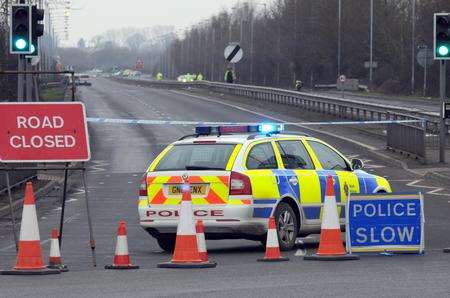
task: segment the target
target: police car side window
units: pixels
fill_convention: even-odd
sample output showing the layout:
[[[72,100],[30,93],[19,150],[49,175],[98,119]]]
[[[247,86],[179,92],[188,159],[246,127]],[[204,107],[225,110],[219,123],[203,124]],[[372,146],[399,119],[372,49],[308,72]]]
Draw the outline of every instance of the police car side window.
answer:
[[[254,146],[250,151],[247,157],[246,165],[248,169],[274,169],[278,168],[278,167],[274,151],[271,143],[263,143]]]
[[[349,170],[349,167],[344,159],[337,153],[329,147],[321,143],[313,141],[308,141],[308,142],[315,153],[322,166],[326,170]]]
[[[278,146],[280,151],[284,166],[287,169],[314,169],[314,167],[310,157],[305,148],[303,144],[299,141],[278,141]]]

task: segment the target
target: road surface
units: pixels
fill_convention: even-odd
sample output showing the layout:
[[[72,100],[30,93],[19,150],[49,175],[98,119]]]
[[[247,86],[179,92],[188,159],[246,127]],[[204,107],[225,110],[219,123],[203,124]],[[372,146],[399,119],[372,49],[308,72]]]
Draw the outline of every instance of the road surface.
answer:
[[[255,260],[263,255],[264,249],[256,242],[241,240],[207,241],[210,258],[218,262],[217,268],[198,270],[173,270],[156,268],[156,264],[170,259],[170,255],[161,251],[155,240],[139,227],[136,206],[139,181],[149,162],[169,143],[186,134],[192,133],[193,128],[188,126],[133,126],[110,124],[91,124],[89,128],[93,156],[89,166],[88,181],[97,247],[96,251],[98,267],[93,269],[91,262],[83,195],[77,174],[71,176],[74,187],[70,190],[67,207],[62,250],[63,260],[70,268],[70,272],[59,275],[35,277],[0,276],[0,297],[101,297],[140,297],[163,296],[204,297],[253,297],[344,296],[348,297],[367,296],[379,297],[384,296],[447,296],[450,291],[450,255],[441,253],[441,249],[450,244],[450,199],[448,186],[440,188],[429,185],[416,176],[369,154],[368,149],[332,136],[309,132],[335,145],[346,154],[366,159],[369,170],[389,178],[396,191],[425,191],[426,239],[426,254],[422,256],[404,255],[392,257],[382,256],[363,256],[360,261],[344,262],[307,262],[294,255],[295,251],[285,253],[291,258],[291,262],[275,263],[259,263]],[[242,121],[255,122],[269,119],[257,113],[265,113],[260,109],[239,108],[172,91],[133,86],[101,78],[92,80],[92,87],[81,87],[81,99],[87,105],[88,116],[95,117],[206,121]],[[125,271],[104,270],[103,266],[112,262],[117,224],[120,219],[127,221],[129,246],[133,262],[141,266],[141,270]],[[41,238],[46,259],[48,254],[50,229],[57,226],[60,211],[54,199],[46,197],[38,201]],[[6,219],[0,227],[0,266],[7,269],[14,265],[15,252]],[[309,245],[305,247],[309,254],[316,249],[316,245]],[[288,120],[285,115],[270,113],[275,116]]]

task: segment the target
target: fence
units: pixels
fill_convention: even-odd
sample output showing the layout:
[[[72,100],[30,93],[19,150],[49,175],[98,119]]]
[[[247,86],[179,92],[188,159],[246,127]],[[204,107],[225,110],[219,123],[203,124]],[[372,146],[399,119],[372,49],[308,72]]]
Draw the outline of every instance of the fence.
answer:
[[[387,126],[387,148],[407,155],[412,156],[418,159],[423,163],[427,163],[426,148],[426,131],[423,127],[419,127],[406,124],[389,123]]]

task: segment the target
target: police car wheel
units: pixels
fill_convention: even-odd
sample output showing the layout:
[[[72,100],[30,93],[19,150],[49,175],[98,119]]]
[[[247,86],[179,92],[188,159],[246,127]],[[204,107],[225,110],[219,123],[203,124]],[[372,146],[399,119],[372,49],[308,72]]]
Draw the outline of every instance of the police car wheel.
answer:
[[[175,247],[175,243],[176,237],[175,235],[165,235],[163,234],[159,236],[156,239],[160,248],[167,252],[173,252]]]
[[[290,250],[294,248],[297,236],[298,230],[297,217],[294,211],[290,205],[286,203],[282,202],[278,205],[274,215],[277,227],[277,231],[279,243],[280,250],[285,251]]]

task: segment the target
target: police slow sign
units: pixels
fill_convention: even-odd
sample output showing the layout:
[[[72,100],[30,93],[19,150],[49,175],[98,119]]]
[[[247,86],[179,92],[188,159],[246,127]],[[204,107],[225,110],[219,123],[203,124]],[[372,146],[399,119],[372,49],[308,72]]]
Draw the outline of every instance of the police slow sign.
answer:
[[[349,198],[346,209],[347,227],[346,233],[347,241],[347,249],[351,252],[383,252],[388,251],[397,252],[402,251],[409,252],[413,251],[420,252],[424,252],[424,225],[423,202],[421,194],[387,194],[365,195],[354,195]]]
[[[90,159],[90,152],[86,121],[85,109],[83,103],[0,103],[0,162],[6,163],[11,162],[55,162],[86,161]]]

